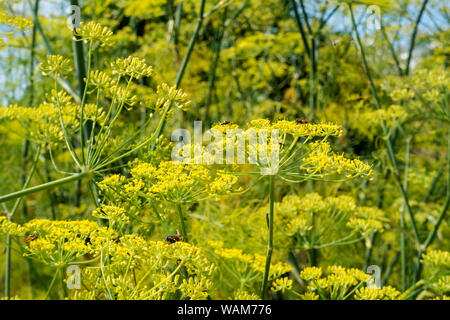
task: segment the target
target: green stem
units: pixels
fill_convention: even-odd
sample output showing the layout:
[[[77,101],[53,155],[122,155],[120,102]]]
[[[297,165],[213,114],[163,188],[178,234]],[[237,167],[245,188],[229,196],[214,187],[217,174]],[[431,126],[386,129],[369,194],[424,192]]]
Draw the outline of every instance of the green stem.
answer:
[[[376,232],[372,232],[369,236],[368,243],[369,243],[367,247],[366,248],[364,261],[363,270],[365,271],[369,265],[373,250],[374,244],[374,242],[376,238],[377,233]]]
[[[400,63],[396,53],[395,52],[394,48],[390,40],[389,39],[383,24],[381,24],[381,30],[382,34],[386,41],[388,45],[390,51],[395,63],[397,69],[400,76],[403,75],[403,71],[400,65]]]
[[[198,35],[203,23],[204,16],[205,0],[201,0],[199,16],[197,22],[194,32],[191,37],[190,40],[187,51],[184,57],[179,71],[176,78],[175,83],[176,88],[178,88],[184,75],[187,66],[194,47],[197,40]],[[157,141],[161,134],[164,129],[166,122],[167,112],[162,120],[162,124],[158,130],[156,134],[155,142]],[[154,144],[151,149],[154,150],[155,146]]]
[[[269,223],[268,228],[269,230],[267,251],[266,258],[265,268],[264,272],[262,285],[261,290],[261,298],[264,299],[265,297],[270,272],[270,268],[273,250],[273,238],[274,216],[274,182],[275,178],[272,174],[269,178]]]
[[[54,275],[52,280],[47,291],[45,298],[45,300],[47,300],[56,281],[59,271],[57,270]]]
[[[304,44],[305,50],[308,56],[311,57],[310,51],[309,44],[307,40],[306,33],[302,24],[300,16],[298,12],[298,8],[297,4],[295,0],[291,0],[295,17],[298,29],[299,29],[303,44]]]
[[[154,200],[150,200],[150,204],[161,225],[166,235],[169,235],[170,233],[169,229],[166,222],[163,220],[156,207],[153,201]]]
[[[40,34],[45,46],[48,53],[48,54],[53,55],[54,53],[50,45],[50,43],[47,37],[44,32],[39,20],[37,11],[34,11],[34,9],[30,0],[28,0],[28,2],[29,6],[33,13],[33,21],[39,33]],[[71,84],[67,80],[60,78],[56,79],[60,85],[73,97],[76,102],[80,102],[80,96],[76,93]]]
[[[63,297],[66,298],[68,296],[67,287],[64,281],[64,275],[63,268],[59,268],[58,271],[58,272],[60,276],[60,281],[63,293]]]
[[[417,281],[420,275],[422,267],[421,260],[423,254],[431,244],[435,238],[439,228],[443,221],[446,216],[448,210],[450,206],[450,129],[448,129],[448,135],[447,140],[448,145],[447,150],[447,166],[448,164],[447,173],[447,194],[445,202],[442,208],[436,223],[433,228],[429,233],[425,241],[421,247],[419,253],[416,264],[416,268],[414,276],[414,280]]]
[[[384,286],[387,282],[390,277],[395,266],[397,262],[400,255],[400,251],[397,251],[390,264],[389,264],[382,281],[381,285]]]
[[[12,240],[11,235],[8,234],[6,240],[6,246],[5,269],[5,297],[9,299],[10,297],[11,270],[11,250]],[[41,148],[39,146],[30,171],[30,172],[26,180],[23,185],[23,189],[27,188],[33,176],[39,159],[40,153]],[[11,211],[7,215],[8,221],[11,221],[12,217],[15,213],[20,205],[23,197],[19,197],[21,198],[16,199],[15,203]]]
[[[312,120],[314,118],[315,108],[315,93],[316,87],[315,89],[316,77],[316,69],[316,60],[315,56],[316,52],[316,46],[315,41],[316,43],[316,39],[312,34],[311,37],[311,44],[310,65],[310,87],[309,104],[310,112],[309,116]]]
[[[185,242],[187,236],[185,222],[184,223],[184,218],[181,206],[182,205],[178,204],[176,205],[180,222],[181,231],[181,235],[185,238]]]
[[[415,237],[416,245],[420,244],[420,239],[417,228],[413,212],[409,203],[408,195],[407,194],[403,187],[399,173],[397,162],[394,153],[392,144],[388,136],[388,132],[385,121],[381,119],[381,126],[385,137],[385,141],[390,161],[393,167],[394,171],[394,176],[396,180],[397,184],[402,196],[409,216],[411,221],[411,226]],[[374,98],[376,103],[377,109],[382,109],[380,100],[377,93],[370,69],[368,65],[366,57],[364,48],[362,44],[351,5],[349,5],[351,16],[353,28],[355,32],[357,40],[358,45],[361,52],[362,62],[368,78],[372,94]]]
[[[60,179],[33,187],[24,189],[19,191],[8,194],[0,197],[0,203],[16,199],[31,194],[38,192],[47,190],[72,182],[82,179],[90,175],[90,172],[82,172]]]
[[[407,283],[406,274],[407,269],[406,256],[406,237],[404,232],[401,232],[400,236],[401,256],[401,269],[402,287],[402,291],[406,290]],[[410,144],[409,140],[406,136],[406,140],[405,161],[404,184],[404,189],[407,190],[408,184],[408,172],[410,157]],[[400,222],[400,226],[402,230],[405,230],[406,225],[405,222],[405,203],[403,203],[403,207],[401,211]]]
[[[215,42],[214,55],[211,65],[209,77],[208,82],[208,92],[206,97],[205,108],[205,119],[208,121],[212,121],[209,117],[209,107],[212,101],[212,97],[215,85],[216,76],[216,72],[221,51],[222,47],[222,42],[225,32],[225,23],[227,15],[227,11],[226,8],[224,13],[223,13],[221,26],[219,28]]]
[[[410,66],[412,58],[412,55],[415,45],[418,31],[418,27],[420,23],[427,4],[429,0],[425,0],[423,3],[418,16],[415,22],[415,24],[413,32],[411,39],[406,68],[405,73],[407,75],[409,74],[410,70]]]
[[[86,68],[84,58],[83,42],[81,41],[81,37],[75,34],[73,41],[72,40],[73,45],[73,49],[75,58],[75,68],[77,73],[77,77],[79,93],[80,97],[84,96],[85,87],[84,80],[86,77]],[[71,5],[79,6],[79,0],[70,0]]]
[[[84,125],[84,108],[86,103],[87,95],[87,91],[90,79],[90,74],[92,57],[93,45],[93,41],[91,41],[89,45],[88,62],[88,72],[87,76],[86,83],[83,87],[83,92],[81,104],[80,109],[80,129],[79,127],[80,135],[80,143],[81,159],[83,164],[86,164],[84,149],[85,139],[85,132],[86,128]],[[80,73],[78,77],[82,76]],[[84,64],[84,60],[82,58],[83,62]],[[82,62],[77,62],[80,63]]]

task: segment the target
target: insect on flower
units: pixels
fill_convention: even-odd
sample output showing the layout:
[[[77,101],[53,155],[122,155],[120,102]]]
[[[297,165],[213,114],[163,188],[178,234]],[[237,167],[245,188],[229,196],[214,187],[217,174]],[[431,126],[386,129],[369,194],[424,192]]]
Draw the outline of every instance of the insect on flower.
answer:
[[[296,120],[295,120],[297,124],[307,124],[308,122],[305,118],[299,117],[300,118],[296,118]]]
[[[24,240],[24,242],[28,242],[26,243],[31,242],[37,240],[39,237],[40,236],[36,233],[35,233],[28,235]]]
[[[177,230],[177,234],[175,235],[171,235],[166,237],[165,240],[170,244],[172,244],[176,242],[184,241],[184,237],[180,235],[179,230]]]
[[[231,123],[229,121],[225,121],[220,124],[222,125],[226,125]]]

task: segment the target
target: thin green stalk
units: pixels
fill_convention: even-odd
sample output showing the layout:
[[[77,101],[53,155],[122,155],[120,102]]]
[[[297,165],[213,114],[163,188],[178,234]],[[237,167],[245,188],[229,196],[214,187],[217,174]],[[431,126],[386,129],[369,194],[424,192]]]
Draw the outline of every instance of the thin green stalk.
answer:
[[[400,255],[400,251],[397,251],[394,257],[386,270],[385,274],[382,280],[381,285],[384,286],[390,277],[395,266],[398,260]]]
[[[75,60],[75,68],[77,75],[78,86],[79,92],[79,96],[82,97],[84,93],[85,89],[85,85],[84,80],[86,77],[86,67],[84,59],[83,43],[78,35],[75,35],[72,41]],[[71,5],[79,6],[79,0],[70,0]]]
[[[299,29],[303,44],[304,44],[305,50],[308,56],[311,57],[309,45],[303,25],[301,21],[300,14],[299,16],[298,8],[297,4],[295,0],[291,0],[291,1],[293,8],[294,14],[298,29]]]
[[[181,235],[185,238],[185,242],[187,236],[185,223],[183,214],[182,209],[180,204],[178,204],[176,205],[180,222],[181,231]]]
[[[168,0],[167,3],[167,14],[169,18],[168,21],[168,28],[170,40],[172,41],[173,47],[172,49],[173,51],[175,65],[179,65],[179,60],[178,39],[178,31],[176,23],[178,10],[180,7],[181,3],[180,2],[177,6],[177,14],[175,11],[174,5],[174,1],[172,0]]]
[[[261,298],[264,299],[265,297],[270,272],[270,268],[273,250],[273,246],[274,212],[274,199],[275,195],[274,190],[274,184],[275,178],[272,174],[269,178],[269,211],[268,242],[266,258],[265,268],[261,290]]]
[[[450,206],[450,127],[448,130],[447,137],[448,141],[447,154],[447,194],[445,202],[437,219],[436,223],[433,228],[429,233],[425,241],[420,248],[420,249],[416,264],[416,268],[414,276],[414,280],[417,281],[420,275],[422,267],[421,260],[423,254],[431,244],[434,240],[437,234],[439,228],[446,216],[448,210]]]
[[[29,82],[29,96],[28,105],[33,108],[34,102],[34,86],[35,56],[35,52],[37,33],[37,26],[33,25],[31,45],[30,48],[30,59]],[[23,144],[22,153],[22,157],[21,161],[22,161],[21,185],[24,185],[26,177],[25,174],[28,154],[30,143],[28,139],[26,139]],[[36,0],[34,5],[33,14],[37,16],[39,8],[39,1],[41,0]],[[28,215],[27,207],[25,203],[22,208],[22,214],[25,219]]]
[[[92,172],[79,172],[81,173],[74,174],[68,177],[56,180],[36,186],[28,188],[25,188],[19,191],[8,194],[0,197],[0,203],[16,199],[31,194],[42,191],[48,190],[62,185],[82,179],[88,177]]]
[[[50,203],[50,208],[53,220],[56,220],[56,198],[55,194],[51,191],[49,191],[48,194],[49,199]],[[49,168],[48,161],[50,157],[49,152],[46,152],[45,155],[44,162],[44,166],[45,178],[47,182],[51,182],[52,181]]]
[[[429,0],[424,0],[418,16],[416,20],[415,19],[415,24],[412,36],[411,38],[407,61],[405,73],[407,75],[409,75],[410,70],[410,66],[412,58],[412,54],[415,47],[417,35],[418,33],[418,27],[421,21],[424,12],[426,7]]]
[[[205,117],[207,121],[210,121],[209,116],[209,107],[211,103],[213,94],[216,77],[216,72],[221,51],[222,47],[222,42],[225,32],[225,23],[227,15],[227,11],[226,9],[222,16],[222,23],[219,28],[215,43],[214,56],[211,65],[209,77],[208,82],[208,92],[206,97],[205,106]]]
[[[376,232],[372,232],[369,236],[368,243],[369,241],[369,245],[366,248],[364,260],[363,270],[365,271],[369,265],[373,250],[374,244],[376,237],[377,233]]]
[[[37,26],[33,24],[32,37],[32,38],[30,50],[30,61],[29,88],[30,92],[29,101],[29,106],[33,106],[34,102],[34,81],[35,59],[35,52],[37,33]],[[38,15],[39,7],[39,1],[41,0],[36,0],[35,5],[33,11],[33,15],[37,16]]]
[[[9,299],[10,297],[11,270],[11,250],[12,240],[11,235],[8,234],[6,240],[6,246],[5,269],[5,297]],[[41,148],[39,146],[30,171],[30,172],[23,186],[23,189],[27,188],[33,176],[39,159],[40,153]],[[11,211],[7,215],[8,221],[11,221],[12,217],[15,213],[20,205],[21,201],[22,201],[22,197],[16,199],[15,203]]]
[[[315,59],[316,51],[316,38],[312,35],[310,35],[311,39],[311,44],[310,65],[310,80],[309,78],[310,83],[309,104],[309,112],[310,112],[309,116],[312,120],[314,118],[315,110],[315,95],[316,87],[315,89],[316,77],[316,57]]]
[[[398,300],[406,300],[412,296],[417,289],[418,288],[424,285],[424,280],[421,280],[417,282],[404,292],[403,293],[401,296],[399,296]]]
[[[84,154],[83,147],[84,139],[83,135],[87,137],[87,127],[83,123],[83,112],[84,102],[87,86],[84,82],[89,75],[86,75],[86,67],[84,58],[84,54],[83,43],[80,36],[75,35],[72,41],[73,50],[75,59],[75,68],[77,76],[79,95],[83,97],[81,111],[80,128],[80,132],[81,146],[82,160],[84,163]],[[75,201],[75,205],[78,206],[80,205],[82,191],[81,193],[82,184],[80,179],[76,184]],[[71,0],[71,5],[79,6],[78,0]],[[90,61],[89,63],[89,69],[90,67]]]
[[[406,274],[407,270],[406,253],[406,237],[404,232],[401,232],[400,236],[401,258],[401,271],[402,287],[402,291],[405,291],[407,287],[407,283]],[[408,186],[408,172],[410,157],[410,143],[409,139],[405,136],[406,140],[405,161],[404,184],[404,189],[407,190]],[[406,227],[405,220],[405,203],[403,203],[403,207],[401,211],[400,222],[400,226],[403,231]]]
[[[312,120],[314,118],[315,108],[316,74],[316,36],[313,31],[309,22],[308,15],[303,0],[300,0],[300,3],[305,22],[307,29],[309,37],[311,40],[311,48],[309,54],[310,66],[309,83],[310,87],[309,98],[309,116]]]
[[[70,154],[71,154],[72,158],[79,168],[81,169],[81,164],[69,138],[67,132],[64,122],[62,114],[62,109],[59,100],[58,96],[56,99],[59,113],[60,122],[61,128],[63,132],[65,140],[65,142]],[[57,89],[57,85],[56,80],[54,84],[55,90],[56,91]]]
[[[416,245],[420,244],[420,239],[417,228],[415,219],[410,205],[408,196],[406,192],[403,187],[400,177],[397,162],[395,158],[393,147],[389,138],[388,137],[388,133],[385,121],[381,119],[381,125],[383,132],[385,136],[385,141],[390,161],[393,167],[394,171],[394,176],[404,201],[409,217],[411,221],[411,225],[415,239]],[[361,54],[363,65],[367,75],[369,82],[372,94],[374,98],[376,103],[377,109],[382,109],[380,100],[377,93],[370,69],[368,65],[366,57],[365,52],[357,27],[353,11],[351,5],[349,5],[351,16],[353,28],[355,32],[358,44]]]
[[[394,61],[397,69],[400,76],[403,75],[403,71],[400,65],[400,63],[396,53],[395,52],[394,48],[390,40],[389,39],[383,24],[381,24],[381,30],[382,34],[385,39],[387,43],[392,56],[393,56]]]
[[[425,197],[424,198],[423,202],[426,203],[428,202],[436,187],[438,182],[442,175],[443,169],[445,168],[445,164],[442,164],[436,173],[435,177],[434,177],[430,186]]]
[[[42,26],[39,21],[37,12],[35,12],[31,2],[32,1],[28,0],[28,4],[33,13],[33,21],[39,33],[40,34],[45,46],[48,53],[48,54],[53,55],[54,53],[53,49],[51,48],[50,43],[48,39],[43,30]],[[66,80],[61,78],[57,78],[59,79],[56,79],[61,86],[73,97],[76,102],[80,102],[80,97],[75,91],[71,84]]]
[[[187,51],[184,57],[179,71],[176,78],[175,83],[176,88],[178,88],[184,75],[187,66],[191,55],[198,37],[199,32],[202,26],[204,17],[205,0],[201,0],[199,16],[197,22],[194,32],[191,37],[190,40]],[[157,141],[165,127],[167,114],[163,116],[162,123],[156,134],[156,138],[155,141]],[[151,149],[154,150],[155,146],[154,144]]]
[[[160,222],[161,225],[166,235],[169,235],[170,233],[169,229],[166,222],[163,220],[156,207],[153,201],[151,200],[150,199],[150,204],[155,214]]]
[[[54,275],[52,280],[47,291],[45,298],[45,300],[47,300],[55,283],[59,272],[57,271],[59,270],[57,270]]]
[[[305,23],[307,27],[308,32],[311,36],[313,34],[312,29],[310,25],[308,17],[304,3],[304,1],[302,0],[300,0],[300,3],[302,11],[305,21]]]
[[[84,87],[81,104],[80,109],[80,129],[79,127],[80,139],[81,159],[83,164],[85,165],[86,164],[84,148],[85,141],[85,137],[84,132],[85,134],[84,117],[84,108],[86,103],[87,95],[87,91],[90,79],[90,73],[92,61],[93,44],[92,40],[89,45],[88,60],[88,72],[85,86]]]
[[[64,281],[64,273],[63,268],[59,268],[58,270],[60,277],[60,282],[62,289],[63,293],[63,297],[66,298],[68,296],[67,287]]]

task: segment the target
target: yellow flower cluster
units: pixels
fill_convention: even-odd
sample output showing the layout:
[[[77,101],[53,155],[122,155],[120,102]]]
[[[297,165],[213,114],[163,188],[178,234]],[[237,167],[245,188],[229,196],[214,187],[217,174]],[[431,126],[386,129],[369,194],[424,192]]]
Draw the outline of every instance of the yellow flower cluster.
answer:
[[[8,234],[14,236],[22,236],[26,233],[26,229],[19,225],[13,222],[8,221],[7,217],[5,216],[0,216],[0,233],[4,234]]]
[[[314,267],[306,268],[300,273],[300,278],[301,278],[309,282],[307,289],[308,296],[302,296],[304,298],[318,299],[317,294],[322,299],[342,300],[350,298],[357,288],[367,281],[370,277],[369,275],[358,269],[352,268],[346,268],[339,266],[329,266],[327,269],[327,275],[323,277],[321,268]],[[390,292],[388,289],[386,295]]]
[[[277,292],[280,291],[284,293],[287,290],[291,290],[293,281],[286,277],[281,277],[283,278],[279,278],[272,282],[272,286],[271,289],[273,292]]]
[[[41,219],[35,219],[21,226],[5,221],[5,217],[0,217],[0,232],[16,236],[28,235],[24,240],[26,244],[25,254],[39,260],[48,265],[61,270],[71,264],[77,264],[83,258],[88,256],[90,265],[82,269],[83,289],[71,292],[71,298],[78,299],[82,297],[88,299],[207,299],[208,291],[213,288],[212,277],[217,267],[209,261],[201,249],[185,242],[178,242],[170,244],[165,241],[147,241],[140,237],[130,234],[120,235],[110,228],[99,227],[97,223],[92,221],[56,221]],[[110,218],[116,215],[123,216],[123,211],[113,207],[102,206],[102,213],[101,218]]]
[[[258,254],[245,254],[242,250],[233,248],[233,249],[228,248],[224,248],[223,242],[219,241],[208,241],[208,244],[213,248],[214,254],[232,263],[238,264],[240,269],[250,269],[251,271],[261,275],[264,273],[265,261],[265,256]],[[291,266],[283,262],[279,262],[277,263],[272,263],[269,276],[269,280],[275,280],[285,274],[292,270]]]
[[[320,296],[312,292],[307,292],[304,294],[300,295],[302,300],[319,300]]]
[[[371,166],[357,159],[352,160],[333,152],[328,142],[314,142],[309,145],[311,151],[309,155],[302,159],[301,169],[305,170],[309,173],[322,177],[326,175],[343,175],[347,178],[362,177],[370,177],[373,173]]]
[[[109,220],[112,225],[118,224],[121,225],[125,224],[129,222],[129,219],[126,213],[125,209],[116,206],[106,205],[102,205],[93,212],[93,216],[98,218],[103,219]]]
[[[340,126],[332,124],[318,124],[300,123],[296,121],[281,120],[272,124],[271,129],[278,129],[282,133],[286,133],[291,135],[295,137],[323,137],[334,136],[339,137],[343,135],[343,130]]]
[[[156,198],[176,203],[183,203],[210,197],[215,197],[229,193],[238,180],[235,176],[222,172],[215,173],[207,167],[202,165],[188,164],[181,164],[170,161],[161,161],[158,168],[147,162],[135,162],[132,166],[130,172],[132,177],[129,179],[117,176],[108,177],[107,184],[105,181],[99,184],[101,191],[107,193],[116,188],[116,193],[123,189],[127,197],[140,196],[146,196],[150,198]]]
[[[35,219],[23,225],[23,227],[29,235],[26,240],[28,244],[25,249],[27,255],[37,259],[50,266],[61,268],[76,260],[78,258],[87,254],[94,254],[97,245],[106,241],[111,235],[111,231],[105,228],[100,228],[96,222],[90,221],[56,221],[41,219]]]
[[[51,101],[33,108],[14,105],[9,106],[5,108],[0,108],[0,120],[15,121],[19,123],[23,131],[16,132],[16,134],[20,134],[32,141],[41,144],[49,144],[54,145],[64,141],[64,133],[61,127],[61,118],[68,134],[73,134],[79,130],[78,106],[71,102],[71,98],[61,91],[57,92],[53,90],[47,97]],[[83,122],[96,119],[102,125],[105,120],[105,115],[101,107],[97,109],[95,105],[87,104],[85,107],[85,112]]]
[[[217,179],[208,184],[209,193],[217,195],[222,194],[226,194],[230,192],[235,184],[238,182],[238,178],[236,176],[224,173],[225,172],[218,172],[217,175]]]
[[[249,293],[248,291],[242,290],[237,290],[234,294],[231,300],[261,300],[261,298],[257,295],[253,293]]]
[[[169,108],[174,107],[178,108],[182,110],[187,110],[191,103],[186,93],[179,89],[175,86],[170,87],[167,83],[163,83],[158,85],[156,95],[157,93],[156,109],[163,112]]]
[[[93,298],[120,299],[140,299],[144,300],[153,299],[207,299],[209,290],[213,287],[211,278],[216,269],[215,265],[209,262],[202,250],[192,245],[182,242],[170,244],[160,241],[146,241],[139,237],[132,235],[126,235],[117,240],[112,241],[112,246],[101,248],[100,255],[110,254],[111,259],[110,263],[104,265],[100,268],[89,268],[83,269],[82,276],[86,289],[71,298],[76,299],[80,296]]]
[[[112,45],[112,41],[113,33],[106,27],[104,27],[97,23],[91,21],[86,24],[82,22],[80,24],[80,28],[74,30],[74,35],[79,36],[85,43],[99,44],[102,46],[108,46]]]
[[[109,89],[113,86],[115,82],[114,81],[107,73],[97,70],[93,71],[91,71],[90,76],[90,81],[89,85],[94,87],[99,90],[105,90]]]
[[[365,238],[373,231],[382,232],[385,215],[383,211],[376,208],[357,206],[354,198],[348,196],[330,197],[325,198],[316,193],[312,193],[300,196],[294,195],[287,195],[279,202],[274,203],[277,216],[276,238],[285,245],[293,245],[292,241],[297,240],[296,244],[305,249],[330,247],[354,242]],[[268,210],[268,206],[264,206],[251,216],[249,223],[263,227],[265,223],[265,215]],[[253,237],[258,238],[266,234],[256,229]]]
[[[132,92],[128,87],[118,86],[119,87],[114,87],[110,88],[109,93],[107,90],[107,92],[111,98],[112,97],[118,101],[121,106],[125,105],[129,106],[133,106],[137,103],[138,99],[138,97],[132,93]]]
[[[358,300],[397,300],[401,294],[398,290],[390,286],[385,286],[381,288],[373,288],[363,287],[358,289],[355,293],[355,299]]]
[[[300,276],[303,279],[308,281],[315,280],[319,279],[322,275],[322,269],[318,267],[308,267],[306,268],[305,268],[301,271]]]
[[[153,71],[152,67],[147,65],[144,60],[136,57],[130,56],[126,58],[119,58],[115,61],[111,63],[112,73],[117,75],[121,77],[128,76],[135,79],[139,79],[142,77],[150,77]]]
[[[353,125],[360,131],[369,137],[372,138],[378,128],[380,128],[381,120],[385,121],[387,127],[391,127],[394,126],[395,122],[402,123],[407,119],[408,115],[407,111],[403,107],[394,104],[390,106],[386,109],[372,110],[365,111],[360,114],[352,120]]]
[[[0,24],[6,24],[10,26],[11,27],[15,27],[23,30],[29,28],[33,27],[33,23],[28,19],[20,17],[7,15],[5,12],[0,11]],[[0,8],[1,11],[3,9],[1,8]]]
[[[57,78],[61,77],[61,76],[69,73],[74,69],[71,67],[72,63],[71,60],[63,57],[59,55],[47,55],[46,60],[39,65],[40,69],[43,75],[50,76]]]
[[[379,221],[374,219],[364,219],[353,217],[352,216],[347,224],[348,227],[352,229],[357,230],[365,237],[369,236],[372,232],[381,231],[383,230],[383,226],[382,222]]]
[[[386,78],[381,85],[382,89],[386,91],[387,95],[391,98],[394,103],[401,104],[406,111],[402,111],[412,115],[416,114],[426,118],[434,118],[440,120],[449,121],[448,111],[446,106],[448,102],[448,90],[450,86],[450,78],[448,70],[440,68],[423,68],[419,67],[415,72],[408,77],[391,76]]]
[[[425,254],[423,255],[422,262],[427,265],[438,266],[442,266],[448,268],[450,268],[450,252],[446,251],[438,250],[430,250]]]

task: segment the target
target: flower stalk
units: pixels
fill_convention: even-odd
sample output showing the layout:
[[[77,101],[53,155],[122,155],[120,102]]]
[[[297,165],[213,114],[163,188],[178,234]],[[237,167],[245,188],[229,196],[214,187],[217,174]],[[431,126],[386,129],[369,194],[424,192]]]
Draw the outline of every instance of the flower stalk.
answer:
[[[265,266],[262,285],[261,290],[261,298],[264,299],[266,294],[268,279],[269,281],[270,268],[273,250],[273,243],[274,221],[274,196],[275,198],[274,188],[275,176],[271,175],[269,178],[269,205],[268,228],[268,232],[269,230],[266,258]]]

